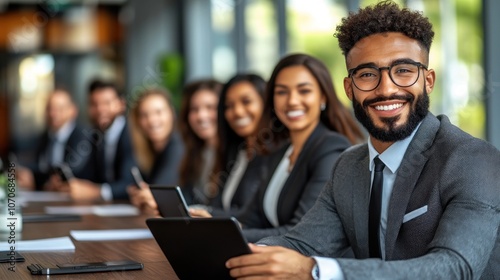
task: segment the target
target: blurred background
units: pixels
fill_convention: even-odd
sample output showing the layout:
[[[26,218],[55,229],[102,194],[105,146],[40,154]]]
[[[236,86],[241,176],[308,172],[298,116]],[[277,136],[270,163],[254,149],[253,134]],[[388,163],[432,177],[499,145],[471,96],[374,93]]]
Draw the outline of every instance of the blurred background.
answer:
[[[48,94],[58,85],[69,89],[80,109],[79,121],[87,122],[87,88],[90,81],[97,77],[116,80],[131,103],[135,92],[152,86],[161,85],[167,87],[178,103],[184,83],[199,78],[214,77],[224,82],[238,72],[251,71],[268,78],[275,64],[282,55],[293,52],[304,52],[320,58],[331,70],[337,92],[350,107],[341,85],[346,73],[344,59],[333,36],[335,27],[348,12],[378,2],[371,0],[92,0],[0,0],[0,157],[14,151],[22,161],[29,160],[36,145],[35,140],[45,127],[45,105]],[[454,123],[474,136],[487,140],[500,149],[500,55],[498,51],[500,44],[499,20],[500,0],[407,0],[395,2],[423,12],[433,24],[436,35],[431,51],[430,67],[437,71],[437,87],[431,96],[431,111],[435,114],[446,113]]]

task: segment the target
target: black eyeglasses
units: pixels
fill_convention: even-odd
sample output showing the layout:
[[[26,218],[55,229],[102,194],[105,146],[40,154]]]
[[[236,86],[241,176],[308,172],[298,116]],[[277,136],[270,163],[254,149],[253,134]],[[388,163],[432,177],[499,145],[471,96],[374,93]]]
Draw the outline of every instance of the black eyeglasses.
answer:
[[[378,87],[380,83],[382,74],[381,73],[382,70],[388,70],[390,78],[395,85],[402,87],[409,87],[416,83],[419,78],[420,68],[421,67],[427,70],[428,67],[418,62],[410,61],[404,61],[402,62],[397,62],[387,67],[381,67],[361,65],[355,68],[349,69],[348,73],[354,84],[360,91],[371,91]]]

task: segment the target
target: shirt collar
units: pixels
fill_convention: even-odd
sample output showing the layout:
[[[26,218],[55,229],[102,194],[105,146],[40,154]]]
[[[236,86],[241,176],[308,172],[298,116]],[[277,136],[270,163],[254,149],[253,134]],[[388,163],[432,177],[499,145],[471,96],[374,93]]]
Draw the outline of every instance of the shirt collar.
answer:
[[[369,154],[370,161],[369,164],[369,170],[373,172],[374,166],[374,161],[373,161],[376,156],[379,156],[380,159],[391,172],[395,173],[399,167],[403,159],[405,153],[421,124],[421,121],[414,130],[410,136],[402,140],[397,141],[389,147],[381,154],[376,151],[371,142],[371,135],[368,142]]]
[[[120,115],[115,118],[110,126],[106,131],[105,134],[110,136],[109,137],[116,135],[119,135],[125,125],[125,121],[126,122],[124,115]]]
[[[75,122],[73,121],[69,121],[65,123],[57,132],[51,133],[51,135],[57,141],[62,143],[67,141],[66,140],[70,137],[70,135],[73,131],[75,127]]]

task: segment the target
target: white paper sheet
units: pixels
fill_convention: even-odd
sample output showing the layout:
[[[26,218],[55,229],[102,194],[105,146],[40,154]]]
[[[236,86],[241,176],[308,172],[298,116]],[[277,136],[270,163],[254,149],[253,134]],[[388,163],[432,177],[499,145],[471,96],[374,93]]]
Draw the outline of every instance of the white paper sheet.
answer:
[[[74,251],[75,247],[73,243],[69,237],[65,236],[66,237],[50,238],[46,239],[24,240],[16,240],[15,244],[8,244],[8,242],[0,242],[0,250],[5,251],[9,251],[11,246],[15,246],[15,251]]]
[[[100,216],[135,216],[139,214],[139,210],[135,207],[131,205],[127,204],[115,204],[111,205],[87,206],[49,206],[45,207],[45,213],[50,214],[66,214],[87,215],[94,214]]]
[[[58,192],[42,191],[44,192],[36,191],[27,191],[19,190],[17,196],[20,202],[20,203],[35,202],[47,202],[66,201],[70,201],[71,199],[69,194],[68,193]]]
[[[46,206],[45,209],[45,213],[48,214],[67,214],[84,215],[88,215],[93,214],[93,206]]]
[[[108,205],[94,206],[93,211],[94,214],[100,216],[135,216],[139,215],[139,210],[135,207],[133,205],[127,204],[115,204],[111,205]]]
[[[131,240],[148,239],[153,237],[149,229],[119,229],[117,230],[71,230],[70,233],[73,238],[78,241],[100,241],[123,240]]]

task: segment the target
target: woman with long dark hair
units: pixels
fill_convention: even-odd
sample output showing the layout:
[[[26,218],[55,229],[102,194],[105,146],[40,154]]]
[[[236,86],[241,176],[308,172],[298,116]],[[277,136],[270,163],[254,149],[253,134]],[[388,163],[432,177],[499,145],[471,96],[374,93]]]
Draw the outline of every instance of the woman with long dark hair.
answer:
[[[257,139],[264,151],[270,146],[283,147],[270,155],[267,166],[277,166],[267,182],[262,185],[249,208],[237,217],[244,229],[244,234],[251,243],[267,236],[282,234],[295,225],[312,206],[331,174],[331,170],[339,155],[352,144],[363,141],[363,135],[352,115],[337,98],[329,71],[323,63],[316,58],[303,54],[294,54],[282,58],[276,66],[268,83],[265,107],[260,126],[261,131],[268,130]]]
[[[238,74],[229,80],[222,89],[218,108],[218,146],[216,154],[216,160],[211,179],[210,192],[213,198],[211,202],[212,214],[217,216],[224,215],[235,215],[244,208],[259,187],[262,174],[260,160],[255,151],[257,129],[264,109],[264,96],[266,83],[260,76],[253,74]]]
[[[219,97],[222,86],[221,82],[211,79],[193,81],[185,86],[183,92],[183,97],[180,112],[180,118],[179,127],[186,149],[184,156],[181,163],[179,172],[181,189],[188,204],[200,204],[205,205],[209,203],[208,187],[210,179],[209,179],[215,160],[215,153],[217,145],[217,108],[219,101]]]

